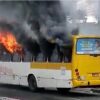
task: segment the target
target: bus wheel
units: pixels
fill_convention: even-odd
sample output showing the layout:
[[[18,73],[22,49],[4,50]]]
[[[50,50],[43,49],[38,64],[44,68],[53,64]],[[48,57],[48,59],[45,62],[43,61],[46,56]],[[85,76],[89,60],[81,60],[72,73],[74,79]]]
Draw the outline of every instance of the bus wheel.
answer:
[[[36,92],[38,88],[37,87],[37,83],[35,77],[32,75],[30,75],[28,79],[28,81],[29,89],[34,92]]]
[[[60,93],[66,93],[64,94],[69,93],[70,89],[71,88],[57,88],[57,91]]]

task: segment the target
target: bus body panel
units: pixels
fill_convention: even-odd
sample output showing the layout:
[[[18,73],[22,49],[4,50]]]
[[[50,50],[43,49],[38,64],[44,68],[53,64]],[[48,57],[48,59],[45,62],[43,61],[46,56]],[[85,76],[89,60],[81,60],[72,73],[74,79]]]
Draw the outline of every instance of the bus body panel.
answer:
[[[0,83],[12,84],[21,85],[28,85],[27,78],[28,75],[30,70],[30,63],[20,62],[0,62]]]
[[[96,57],[94,57],[89,55],[85,56],[87,55],[83,56],[85,55],[81,55],[77,57],[77,65],[74,70],[74,74],[75,74],[75,69],[78,69],[81,80],[78,80],[76,75],[74,75],[74,78],[76,81],[76,86],[82,86],[95,85],[100,85],[100,56]],[[78,84],[79,81],[79,85]]]
[[[73,73],[72,71],[73,75],[73,85],[74,87],[85,86],[89,86],[100,85],[100,54],[77,54],[76,51],[77,40],[81,38],[88,39],[86,38],[91,39],[96,38],[100,39],[100,36],[80,36],[79,38],[79,36],[75,38],[74,41],[75,42],[74,47],[73,62],[72,66],[73,70],[72,69]],[[78,72],[76,72],[78,69],[79,76],[79,78],[77,74],[76,73]]]
[[[40,63],[34,62],[30,63],[22,62],[0,62],[0,83],[9,84],[21,85],[28,86],[28,76],[29,74],[33,74],[35,77],[37,82],[37,86],[40,87],[46,87],[48,88],[50,87],[59,88],[57,87],[62,88],[71,88],[72,86],[72,80],[71,82],[72,77],[71,64],[69,63],[70,64],[64,63]]]
[[[35,74],[37,79],[38,87],[54,87],[67,88],[71,88],[72,86],[72,79],[71,81],[72,77],[71,64],[72,63],[67,64],[69,63],[47,63],[49,62],[45,63],[34,63],[34,61],[31,65],[32,71],[31,69],[31,73],[34,73]]]

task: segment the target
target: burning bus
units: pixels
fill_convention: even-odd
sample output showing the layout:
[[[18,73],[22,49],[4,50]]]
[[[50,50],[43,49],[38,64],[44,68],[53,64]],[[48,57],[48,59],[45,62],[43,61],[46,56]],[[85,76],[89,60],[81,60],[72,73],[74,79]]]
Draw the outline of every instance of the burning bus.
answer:
[[[38,88],[50,88],[48,87],[56,88],[60,90],[68,89],[76,87],[95,86],[100,85],[100,70],[99,66],[100,56],[100,46],[100,37],[97,33],[97,35],[73,35],[70,44],[66,44],[59,47],[56,44],[56,48],[52,54],[56,54],[53,57],[58,59],[53,61],[49,59],[48,58],[48,57],[52,57],[47,55],[47,60],[41,53],[40,56],[44,59],[40,60],[39,60],[33,57],[34,56],[33,54],[29,55],[30,59],[25,59],[28,58],[27,53],[24,49],[22,45],[19,44],[16,38],[12,32],[7,29],[3,28],[0,31],[0,83],[7,84],[14,84],[18,85],[27,86],[33,91],[37,91]],[[83,25],[82,23],[82,27],[79,28],[78,32],[87,33],[91,33],[91,29],[90,31],[88,30],[87,32],[87,29],[91,28],[93,33],[94,32],[99,32],[99,28],[95,25],[89,24],[87,24],[86,23],[83,28]],[[54,47],[55,43],[54,40],[50,40],[53,45],[47,43],[49,47]],[[34,53],[40,52],[38,49],[39,49],[38,45],[34,46],[37,48],[38,51]],[[32,40],[30,42],[32,45]],[[3,59],[4,55],[6,57]],[[35,41],[33,44],[36,44]],[[16,58],[18,59],[14,59],[14,57]],[[67,60],[65,59],[67,56]],[[30,47],[29,50],[31,49]],[[84,28],[84,32],[83,29]]]
[[[72,21],[73,17],[77,17],[73,15],[74,10],[72,13],[73,16],[72,19],[70,15],[70,12],[66,13],[69,15],[64,14],[64,12],[62,9],[61,4],[59,1],[41,2],[34,2],[27,1],[23,3],[21,2],[0,2],[0,83],[7,84],[12,84],[25,86],[29,87],[31,91],[37,91],[38,88],[56,88],[59,90],[68,90],[75,87],[95,86],[100,85],[100,62],[99,64],[100,58],[100,36],[99,34],[100,30],[99,26],[100,23],[87,23],[83,20],[76,20]],[[68,22],[71,26],[75,25],[76,29],[69,31],[71,27],[68,28]],[[72,22],[76,22],[78,21],[82,22],[78,26],[74,23]],[[85,15],[81,13],[79,14],[75,13],[75,15]],[[91,19],[90,16],[88,22],[92,20]],[[69,12],[69,9],[65,9],[68,10]]]

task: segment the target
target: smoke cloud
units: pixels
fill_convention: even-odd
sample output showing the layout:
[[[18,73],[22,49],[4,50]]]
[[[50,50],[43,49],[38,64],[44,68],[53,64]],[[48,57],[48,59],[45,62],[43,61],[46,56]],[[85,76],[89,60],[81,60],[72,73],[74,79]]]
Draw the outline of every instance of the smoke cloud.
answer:
[[[45,60],[50,60],[51,56],[53,52],[56,47],[56,44],[62,46],[60,45],[66,44],[66,41],[70,41],[70,33],[69,35],[67,31],[66,20],[66,16],[62,8],[60,1],[23,1],[25,2],[19,1],[14,2],[12,1],[1,1],[0,4],[0,22],[1,26],[6,26],[7,28],[10,27],[8,30],[12,31],[16,37],[18,41],[18,42],[22,44],[26,51],[28,51],[33,55],[35,56],[35,60],[38,56],[38,54],[42,52]]]
[[[25,1],[4,1],[0,1],[0,27],[5,27],[9,30],[13,32],[17,39],[19,43],[21,43],[25,50],[30,52],[34,57],[35,61],[41,54],[42,52],[43,56],[44,54],[43,59],[47,60],[48,59],[50,61],[52,55],[56,50],[57,49],[60,54],[65,54],[66,49],[67,48],[63,46],[71,45],[71,35],[75,33],[78,33],[78,31],[77,27],[80,25],[76,24],[80,22],[83,23],[87,16],[92,16],[97,19],[100,20],[99,8],[100,2],[99,0],[68,0],[48,1],[32,1],[29,0]]]
[[[85,22],[88,18],[88,21],[92,21],[99,22],[100,18],[100,12],[99,14],[100,4],[100,0],[60,0],[61,3],[64,10],[66,14],[66,22],[68,29],[69,33],[70,32],[74,29],[80,26],[79,23],[84,23],[84,20]]]

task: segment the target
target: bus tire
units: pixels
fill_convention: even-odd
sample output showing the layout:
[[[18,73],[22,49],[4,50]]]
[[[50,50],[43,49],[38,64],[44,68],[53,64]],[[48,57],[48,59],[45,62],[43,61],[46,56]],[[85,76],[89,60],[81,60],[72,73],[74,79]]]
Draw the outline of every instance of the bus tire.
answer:
[[[30,75],[28,79],[28,84],[29,88],[32,92],[36,92],[38,90],[37,85],[36,78],[32,75]]]

